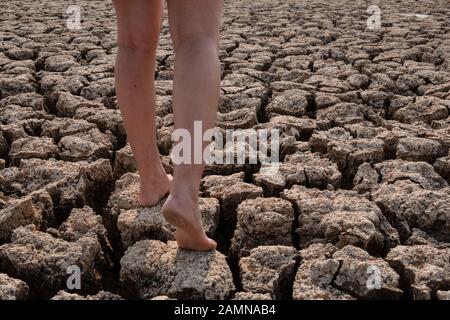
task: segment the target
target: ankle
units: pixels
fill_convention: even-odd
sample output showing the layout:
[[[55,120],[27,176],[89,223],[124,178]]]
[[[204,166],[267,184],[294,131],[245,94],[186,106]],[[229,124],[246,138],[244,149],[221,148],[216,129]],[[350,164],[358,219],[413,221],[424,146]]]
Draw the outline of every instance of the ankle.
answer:
[[[169,180],[167,174],[161,164],[160,166],[159,166],[155,166],[157,167],[152,170],[139,170],[140,181],[143,182],[153,182],[157,183],[162,181]]]
[[[168,179],[167,175],[145,175],[139,174],[140,178],[140,183],[143,184],[153,184],[151,183],[160,184],[165,182],[165,181],[169,182],[169,177]]]
[[[172,187],[171,194],[174,198],[179,199],[183,199],[181,200],[186,201],[190,200],[194,202],[198,201],[199,195],[199,193],[198,188],[189,184],[184,183],[174,182]]]
[[[199,214],[198,198],[192,198],[184,194],[174,194],[171,192],[163,207],[163,213],[168,210],[170,212],[178,214],[185,216],[195,216]]]

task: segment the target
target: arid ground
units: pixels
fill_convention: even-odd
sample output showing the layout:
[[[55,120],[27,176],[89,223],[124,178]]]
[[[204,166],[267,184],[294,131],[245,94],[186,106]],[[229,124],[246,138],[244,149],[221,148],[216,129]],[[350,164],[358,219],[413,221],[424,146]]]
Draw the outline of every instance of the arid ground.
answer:
[[[208,165],[201,187],[201,211],[207,233],[219,242],[218,251],[205,253],[177,250],[172,228],[161,218],[160,207],[140,208],[137,204],[139,178],[115,97],[114,70],[116,29],[114,12],[109,1],[72,1],[81,8],[81,30],[67,28],[69,1],[0,1],[0,299],[153,299],[182,298],[211,299],[450,299],[450,3],[446,0],[420,1],[384,1],[230,0],[225,3],[220,48],[222,70],[221,99],[216,126],[225,129],[278,129],[281,135],[279,174],[268,176],[261,173],[261,164]],[[157,57],[157,110],[158,144],[167,172],[172,170],[170,155],[173,125],[171,97],[174,53],[165,19]],[[370,4],[380,8],[380,28],[367,23],[371,19]]]

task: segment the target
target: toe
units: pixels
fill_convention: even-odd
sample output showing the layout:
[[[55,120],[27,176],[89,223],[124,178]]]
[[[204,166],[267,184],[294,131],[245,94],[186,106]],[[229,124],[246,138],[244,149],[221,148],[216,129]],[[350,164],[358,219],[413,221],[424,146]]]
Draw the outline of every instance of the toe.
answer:
[[[212,239],[208,238],[209,241],[212,246],[212,248],[216,248],[217,246],[217,242]]]

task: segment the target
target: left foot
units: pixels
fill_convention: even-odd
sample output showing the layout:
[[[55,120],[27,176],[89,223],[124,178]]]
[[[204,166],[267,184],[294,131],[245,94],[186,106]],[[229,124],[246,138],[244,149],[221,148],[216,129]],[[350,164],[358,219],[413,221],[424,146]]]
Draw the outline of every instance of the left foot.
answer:
[[[146,207],[152,207],[156,205],[163,197],[169,193],[171,185],[172,180],[172,176],[167,174],[164,172],[152,178],[142,177],[140,179],[140,189],[138,202],[139,206]]]

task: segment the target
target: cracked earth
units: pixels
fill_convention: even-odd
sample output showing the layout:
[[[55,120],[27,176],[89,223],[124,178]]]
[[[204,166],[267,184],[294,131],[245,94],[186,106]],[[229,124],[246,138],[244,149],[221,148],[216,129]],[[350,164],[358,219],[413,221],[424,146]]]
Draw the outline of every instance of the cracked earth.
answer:
[[[137,204],[139,178],[115,98],[114,71],[116,29],[114,13],[110,1],[76,1],[82,8],[82,30],[66,29],[67,1],[35,1],[1,1],[0,34],[0,299],[379,299],[450,299],[450,6],[448,1],[380,1],[381,30],[367,30],[367,1],[246,0],[225,2],[220,48],[222,71],[221,96],[217,125],[224,129],[279,129],[281,134],[281,166],[277,176],[264,175],[260,164],[208,166],[201,184],[201,211],[207,233],[219,242],[218,251],[205,253],[177,250],[172,228],[161,218],[160,207],[140,208]],[[170,153],[173,125],[171,99],[174,54],[165,19],[158,52],[156,73],[158,145],[167,172],[171,171]],[[80,267],[82,290],[67,289],[67,267]]]

